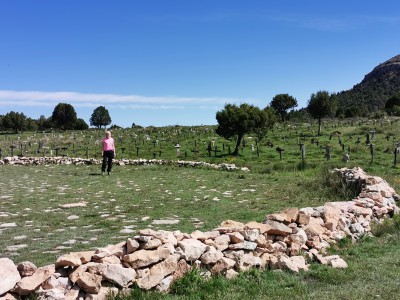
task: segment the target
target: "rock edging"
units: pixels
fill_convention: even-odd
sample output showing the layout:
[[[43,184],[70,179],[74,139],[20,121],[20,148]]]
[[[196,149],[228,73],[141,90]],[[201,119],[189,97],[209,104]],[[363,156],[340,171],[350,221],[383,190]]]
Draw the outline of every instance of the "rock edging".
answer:
[[[400,197],[383,178],[367,175],[361,168],[347,169],[334,169],[347,183],[356,183],[360,190],[359,195],[351,201],[330,202],[318,207],[290,208],[278,213],[267,215],[263,223],[255,222],[243,223],[230,220],[222,222],[219,227],[207,232],[195,231],[190,234],[177,231],[155,231],[151,229],[140,230],[137,235],[121,243],[90,251],[76,252],[63,255],[58,258],[55,264],[38,268],[30,262],[23,262],[17,266],[8,258],[0,258],[0,299],[16,299],[20,296],[36,293],[43,299],[105,299],[107,294],[125,292],[134,284],[143,289],[156,289],[160,291],[167,291],[172,283],[182,277],[192,268],[201,268],[206,276],[221,274],[229,279],[237,276],[238,272],[256,268],[286,269],[295,272],[308,269],[306,257],[335,268],[347,268],[346,262],[337,255],[324,256],[324,250],[333,244],[347,236],[357,241],[363,234],[370,234],[370,224],[374,221],[379,222],[400,212],[396,202]]]
[[[213,169],[220,169],[230,171],[236,170],[249,171],[248,167],[238,167],[234,164],[223,163],[219,164],[215,164],[199,161],[175,160],[151,159],[140,159],[113,159],[114,163],[121,166],[130,165],[138,166],[145,165],[173,165],[181,167],[203,167]],[[6,157],[2,160],[0,160],[0,165],[6,164],[11,165],[47,165],[51,164],[60,165],[101,165],[102,160],[91,158],[86,159],[82,158],[60,157],[24,157],[14,156],[12,157]]]

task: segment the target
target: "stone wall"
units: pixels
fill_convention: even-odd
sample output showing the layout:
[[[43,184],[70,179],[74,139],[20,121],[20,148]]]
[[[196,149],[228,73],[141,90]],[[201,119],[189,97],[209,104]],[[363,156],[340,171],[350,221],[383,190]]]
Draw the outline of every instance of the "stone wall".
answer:
[[[199,161],[175,160],[149,159],[114,159],[113,162],[117,165],[123,166],[126,165],[133,165],[137,166],[142,165],[174,165],[182,167],[204,167],[213,169],[232,170],[250,171],[247,167],[239,168],[234,164],[223,163],[221,164],[215,164]],[[15,156],[11,157],[6,157],[0,161],[0,165],[6,164],[11,165],[45,165],[49,164],[62,165],[101,165],[102,160],[92,158],[88,159],[81,158],[59,157],[22,157]]]
[[[400,211],[396,203],[400,196],[382,178],[366,175],[361,168],[333,170],[343,176],[344,181],[360,186],[360,194],[351,201],[327,203],[321,207],[290,208],[278,213],[267,215],[263,223],[251,222],[245,224],[231,220],[223,221],[219,227],[207,232],[195,231],[191,233],[156,231],[149,229],[139,230],[137,235],[126,241],[95,250],[71,253],[60,256],[54,264],[38,268],[32,262],[24,262],[16,265],[8,258],[0,258],[0,299],[16,299],[17,297],[34,293],[45,299],[104,299],[108,293],[126,292],[134,285],[146,290],[153,289],[167,291],[172,283],[182,277],[192,268],[199,268],[205,277],[220,274],[228,278],[234,278],[240,272],[255,268],[284,269],[296,272],[309,270],[308,261],[313,260],[329,265],[334,268],[347,268],[346,262],[337,255],[325,256],[325,249],[347,236],[355,241],[365,234],[370,234],[371,222],[378,222]]]

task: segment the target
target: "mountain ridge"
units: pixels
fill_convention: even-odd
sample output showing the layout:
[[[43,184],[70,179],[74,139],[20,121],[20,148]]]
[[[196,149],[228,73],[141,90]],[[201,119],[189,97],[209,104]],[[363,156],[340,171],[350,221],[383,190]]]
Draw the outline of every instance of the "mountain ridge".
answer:
[[[352,89],[340,92],[336,94],[336,97],[338,105],[338,115],[347,117],[358,116],[368,116],[370,113],[379,111],[384,109],[386,101],[390,98],[400,93],[400,55],[396,55],[375,67],[372,71],[365,75],[363,80],[359,84],[354,85]]]

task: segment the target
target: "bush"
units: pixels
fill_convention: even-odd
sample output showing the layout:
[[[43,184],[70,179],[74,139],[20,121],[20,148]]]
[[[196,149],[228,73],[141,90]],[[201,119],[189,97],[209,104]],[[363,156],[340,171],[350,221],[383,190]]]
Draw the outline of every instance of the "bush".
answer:
[[[361,192],[361,188],[360,183],[356,182],[346,182],[340,174],[333,171],[326,166],[322,171],[320,184],[324,186],[327,190],[328,195],[335,198],[351,200],[357,196]]]
[[[383,221],[384,222],[378,223],[373,223],[372,226],[371,231],[374,236],[379,237],[389,234],[395,234],[400,235],[400,215],[398,214],[392,218],[388,218]]]

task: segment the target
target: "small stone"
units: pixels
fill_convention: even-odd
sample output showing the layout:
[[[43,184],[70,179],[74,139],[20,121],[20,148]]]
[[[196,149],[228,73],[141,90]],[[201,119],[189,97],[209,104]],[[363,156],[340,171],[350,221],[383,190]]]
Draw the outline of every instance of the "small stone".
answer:
[[[34,274],[34,273],[37,269],[36,264],[35,266],[32,262],[26,261],[24,262],[19,263],[17,267],[18,271],[22,278],[23,277],[30,276]]]

